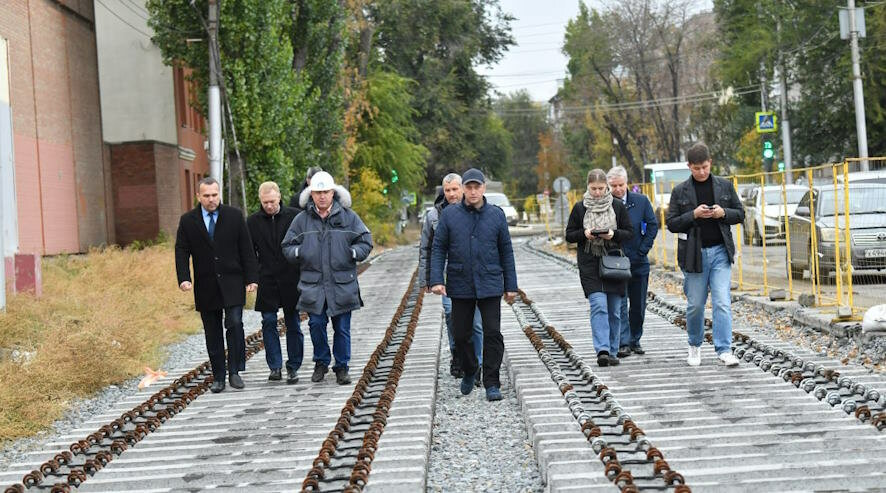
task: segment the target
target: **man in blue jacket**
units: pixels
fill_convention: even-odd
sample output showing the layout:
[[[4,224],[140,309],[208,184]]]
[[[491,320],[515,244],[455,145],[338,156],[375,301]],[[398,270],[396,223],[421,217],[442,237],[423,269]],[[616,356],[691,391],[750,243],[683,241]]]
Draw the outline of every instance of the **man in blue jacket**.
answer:
[[[472,391],[479,367],[471,340],[474,311],[478,307],[481,314],[483,330],[483,366],[482,376],[487,399],[491,401],[502,400],[499,373],[505,345],[500,330],[500,298],[504,295],[506,301],[511,302],[516,297],[517,283],[514,257],[506,217],[501,208],[487,203],[484,194],[486,189],[485,178],[481,171],[471,168],[463,174],[464,197],[460,203],[453,204],[442,211],[434,238],[431,256],[430,284],[434,293],[452,298],[452,319],[456,349],[461,359],[464,372],[460,387],[462,394],[467,395]],[[444,265],[446,273],[444,286]]]
[[[632,239],[622,245],[623,252],[631,261],[631,278],[628,283],[627,294],[623,299],[621,309],[621,344],[616,355],[620,358],[628,356],[632,353],[639,354],[645,353],[640,343],[643,331],[650,268],[647,254],[653,246],[659,227],[650,202],[644,195],[627,191],[627,172],[623,166],[615,166],[607,174],[607,179],[613,198],[622,200],[627,210],[634,233]]]
[[[351,312],[360,308],[363,304],[360,294],[356,269],[357,262],[366,259],[373,247],[371,234],[358,215],[350,209],[351,196],[343,187],[336,185],[329,174],[321,171],[312,176],[310,186],[301,192],[298,204],[305,209],[292,222],[282,243],[283,253],[287,260],[300,265],[299,296],[297,308],[309,314],[308,326],[313,346],[315,367],[311,379],[313,383],[324,380],[333,356],[335,361],[333,368],[338,384],[345,385],[351,382],[349,375]],[[327,337],[327,324],[331,317],[334,332],[332,356],[329,349]]]

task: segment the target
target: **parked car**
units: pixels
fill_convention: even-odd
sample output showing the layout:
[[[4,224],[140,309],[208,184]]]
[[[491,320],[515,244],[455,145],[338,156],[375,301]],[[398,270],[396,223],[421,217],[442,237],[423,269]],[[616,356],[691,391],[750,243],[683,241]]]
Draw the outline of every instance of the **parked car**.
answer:
[[[841,262],[845,262],[845,246],[843,187],[839,184],[836,193],[836,203],[839,215],[835,216],[835,191],[833,185],[817,186],[802,197],[793,216],[788,217],[791,238],[789,268],[795,276],[800,276],[804,269],[812,271],[811,261],[813,252],[817,252],[819,259],[819,279],[825,282],[836,269],[835,249],[838,232],[835,228],[835,217],[839,219],[839,235]],[[886,183],[853,183],[850,191],[849,212],[851,265],[854,270],[869,269],[886,270]],[[814,214],[817,249],[813,249],[811,223]]]
[[[485,196],[488,202],[499,207],[504,211],[508,224],[512,226],[517,224],[519,217],[517,211],[510,203],[507,197],[503,193],[491,192],[493,193],[486,192]]]
[[[876,171],[872,171],[854,172],[848,173],[848,180],[850,184],[863,183],[886,183],[886,170],[878,170]],[[843,175],[838,173],[837,176],[837,181],[842,184],[843,181]]]
[[[746,244],[762,245],[763,237],[769,240],[783,239],[785,235],[784,226],[784,217],[793,215],[798,203],[809,189],[798,185],[785,185],[785,200],[783,200],[781,185],[772,185],[763,187],[757,186],[747,191],[747,197],[744,201],[745,211],[745,220],[743,224],[743,236]]]

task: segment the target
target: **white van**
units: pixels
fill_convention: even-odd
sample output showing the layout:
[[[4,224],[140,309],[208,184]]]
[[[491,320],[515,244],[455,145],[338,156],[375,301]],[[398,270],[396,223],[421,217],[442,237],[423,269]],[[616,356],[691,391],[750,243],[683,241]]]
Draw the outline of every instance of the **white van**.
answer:
[[[659,215],[659,209],[663,209],[666,213],[669,203],[672,190],[678,184],[688,179],[691,175],[687,162],[683,161],[681,162],[653,163],[644,165],[645,182],[653,184],[655,191],[655,199],[654,206],[656,210],[656,215]]]

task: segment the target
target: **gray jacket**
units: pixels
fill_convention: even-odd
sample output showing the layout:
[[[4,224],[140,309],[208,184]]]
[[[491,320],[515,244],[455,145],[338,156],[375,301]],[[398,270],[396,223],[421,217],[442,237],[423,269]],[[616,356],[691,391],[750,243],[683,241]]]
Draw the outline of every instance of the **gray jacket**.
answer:
[[[702,273],[702,260],[701,229],[694,217],[694,209],[699,205],[693,184],[693,178],[691,177],[675,186],[672,192],[666,218],[666,224],[669,231],[678,234],[678,263],[683,271],[691,273]],[[735,247],[730,226],[736,224],[742,223],[744,219],[744,210],[731,182],[723,178],[711,175],[713,182],[714,201],[724,209],[725,215],[718,224],[730,262],[734,262]]]
[[[430,275],[430,258],[434,235],[442,209],[448,205],[444,195],[440,193],[435,200],[434,206],[426,213],[421,233],[420,243],[419,276],[420,288],[428,287]]]
[[[327,315],[331,317],[360,308],[363,304],[360,295],[356,269],[357,262],[366,259],[373,247],[371,234],[357,214],[350,209],[351,196],[342,186],[336,186],[333,204],[329,215],[324,219],[319,216],[308,189],[303,190],[299,198],[299,205],[305,209],[292,222],[282,243],[283,254],[289,262],[300,263],[301,276],[298,286],[300,294],[297,310],[317,314],[323,313],[325,304]]]

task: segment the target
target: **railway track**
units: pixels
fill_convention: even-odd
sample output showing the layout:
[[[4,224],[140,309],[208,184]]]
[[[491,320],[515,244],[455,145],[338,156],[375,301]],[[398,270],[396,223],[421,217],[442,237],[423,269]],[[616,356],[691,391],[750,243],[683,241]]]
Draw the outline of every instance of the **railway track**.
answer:
[[[886,437],[882,430],[882,420],[874,422],[882,406],[883,377],[860,367],[848,366],[745,328],[736,333],[735,351],[742,361],[738,368],[727,368],[719,364],[710,343],[703,344],[701,367],[691,368],[686,365],[686,335],[681,326],[680,298],[657,295],[650,304],[643,340],[648,354],[627,356],[617,367],[591,368],[622,408],[644,432],[646,438],[660,450],[673,470],[679,471],[693,491],[830,491],[882,491],[886,486]],[[577,281],[577,271],[573,261],[528,246],[518,249],[518,274],[523,289],[550,315],[544,322],[555,326],[578,357],[593,358],[587,305]],[[564,272],[573,272],[574,279],[563,278]]]

